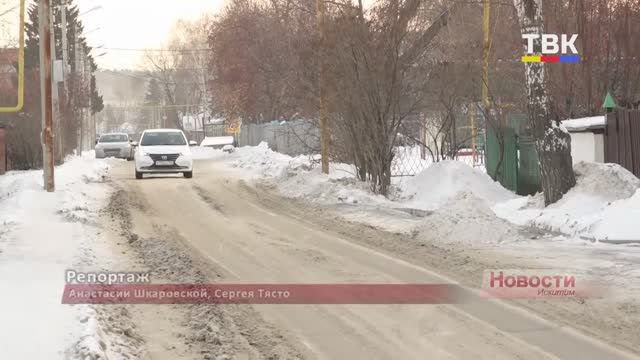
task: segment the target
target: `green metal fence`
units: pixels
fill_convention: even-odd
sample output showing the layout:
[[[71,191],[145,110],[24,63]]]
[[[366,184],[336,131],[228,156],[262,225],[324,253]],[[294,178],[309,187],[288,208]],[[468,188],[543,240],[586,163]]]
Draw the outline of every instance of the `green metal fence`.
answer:
[[[535,144],[535,140],[530,136],[522,135],[517,138],[519,151],[518,158],[519,158],[518,169],[517,193],[521,195],[531,195],[540,191],[541,187],[540,173],[538,156]]]
[[[492,127],[487,130],[487,146],[485,151],[486,159],[486,165],[487,173],[495,180],[501,183],[504,187],[513,191],[517,191],[518,162],[517,155],[517,149],[515,131],[510,128],[501,129],[501,132],[496,132]]]
[[[510,114],[507,118],[507,126],[500,129],[488,128],[486,132],[486,165],[487,173],[495,180],[501,183],[504,187],[522,195],[530,195],[540,191],[540,183],[539,162],[534,139],[528,133],[526,126],[527,117],[523,114]]]

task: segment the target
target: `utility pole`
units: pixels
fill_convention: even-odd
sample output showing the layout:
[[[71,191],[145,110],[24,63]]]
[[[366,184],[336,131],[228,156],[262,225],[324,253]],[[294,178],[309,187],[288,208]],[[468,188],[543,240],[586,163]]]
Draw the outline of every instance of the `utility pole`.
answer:
[[[43,176],[44,188],[49,192],[55,191],[54,170],[53,119],[53,103],[52,94],[53,86],[52,71],[51,42],[50,0],[39,0],[39,44],[40,66],[40,78],[42,117],[42,137],[43,159]]]
[[[485,124],[487,120],[487,117],[491,116],[491,104],[489,98],[489,63],[491,42],[490,33],[490,22],[491,0],[483,0],[483,55],[482,78],[482,99],[485,118]],[[472,147],[474,162],[475,164],[476,154],[476,143],[477,131],[475,121],[475,116],[472,116],[471,127],[472,135]]]
[[[490,107],[489,94],[489,59],[491,43],[490,36],[490,10],[491,0],[483,0],[483,57],[482,80],[482,97],[483,105],[486,111],[488,111]]]
[[[326,55],[326,7],[325,0],[316,0],[316,6],[318,27],[320,39],[320,50],[319,89],[319,100],[320,110],[319,114],[320,126],[321,157],[322,165],[322,173],[329,174],[329,152],[330,134],[328,124],[327,98],[326,94],[327,90],[326,85],[327,62]]]
[[[61,161],[63,157],[62,153],[60,133],[60,108],[58,80],[53,76],[52,79],[53,83],[52,88],[53,114],[53,128],[55,131],[56,136],[54,137],[56,144],[54,156],[56,160]],[[50,24],[50,40],[51,56],[53,69],[55,69],[57,60],[56,55],[55,32],[53,29],[55,28],[55,18],[53,8],[49,2],[48,10],[49,8]],[[55,75],[54,71],[53,75]]]
[[[63,79],[65,98],[68,90],[67,83],[68,63],[69,59],[68,54],[67,24],[66,9],[66,0],[63,0],[61,7],[61,24],[62,50],[63,72]]]
[[[68,98],[67,74],[68,72],[68,48],[67,29],[66,0],[62,0],[60,8],[61,14],[61,33],[62,55],[62,73],[63,91],[60,102],[61,106],[60,116],[58,119],[60,124],[63,118],[67,116]],[[60,152],[64,153],[62,146],[64,142],[63,135],[64,133],[59,125],[57,136],[59,140],[60,148]],[[57,89],[57,82],[56,87]]]
[[[80,75],[81,74],[80,69],[81,69],[80,62],[80,50],[78,34],[79,28],[76,23],[74,26],[74,76],[73,75],[74,81],[73,83],[76,90],[77,94],[82,94],[82,82],[83,80]],[[83,149],[83,127],[82,125],[83,121],[81,115],[79,127],[77,131],[77,149],[80,154]],[[81,105],[83,101],[79,101],[76,105]],[[75,99],[79,99],[76,95]]]
[[[82,150],[89,150],[90,146],[89,142],[92,137],[90,136],[89,132],[93,126],[90,126],[92,114],[92,94],[91,77],[91,66],[88,60],[88,51],[85,56],[83,53],[84,65],[84,70],[86,75],[88,79],[88,108],[84,118],[85,122],[84,127],[85,132],[83,135],[86,145]]]

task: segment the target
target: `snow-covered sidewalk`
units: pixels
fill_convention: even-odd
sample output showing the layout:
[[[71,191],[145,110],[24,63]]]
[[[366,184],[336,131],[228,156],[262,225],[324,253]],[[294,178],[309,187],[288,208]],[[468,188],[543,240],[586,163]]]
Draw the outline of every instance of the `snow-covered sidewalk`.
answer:
[[[65,270],[82,268],[93,263],[105,254],[95,241],[96,228],[90,225],[97,222],[98,213],[110,195],[110,187],[104,183],[108,179],[109,161],[95,160],[91,152],[79,157],[71,157],[62,165],[56,168],[56,192],[48,193],[42,189],[42,171],[14,171],[0,177],[0,283],[2,287],[0,302],[0,354],[3,359],[48,359],[75,358],[81,355],[77,350],[83,346],[87,352],[100,353],[99,329],[95,320],[96,312],[88,306],[61,305],[62,294],[65,283]]]

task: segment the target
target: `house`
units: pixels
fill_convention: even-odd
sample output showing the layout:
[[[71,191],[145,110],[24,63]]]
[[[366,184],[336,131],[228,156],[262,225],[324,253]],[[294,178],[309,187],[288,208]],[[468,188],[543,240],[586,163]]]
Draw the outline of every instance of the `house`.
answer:
[[[569,131],[571,138],[571,153],[574,164],[581,161],[605,163],[605,138],[606,116],[595,116],[576,119],[571,119],[562,121],[562,125]]]

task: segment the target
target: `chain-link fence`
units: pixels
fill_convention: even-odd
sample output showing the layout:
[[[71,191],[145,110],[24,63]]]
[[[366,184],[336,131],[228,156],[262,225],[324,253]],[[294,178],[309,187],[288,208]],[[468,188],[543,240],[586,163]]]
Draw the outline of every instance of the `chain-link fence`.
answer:
[[[236,139],[237,146],[255,146],[263,142],[267,142],[272,150],[292,156],[307,154],[318,154],[320,147],[319,131],[313,122],[305,120],[296,120],[294,121],[273,122],[258,124],[244,124]],[[391,167],[391,172],[393,177],[414,176],[424,170],[440,158],[434,156],[426,146],[404,139],[399,145],[394,148],[394,156]],[[484,170],[484,152],[480,149],[460,149],[454,159],[463,162],[470,166]],[[206,126],[206,136],[226,136],[224,125]]]
[[[431,155],[426,147],[420,145],[396,146],[394,152],[394,156],[391,167],[391,173],[393,177],[414,176],[424,170],[435,162],[434,157]],[[457,154],[452,160],[455,160],[463,162],[470,166],[484,171],[484,151],[480,150],[462,149]]]

